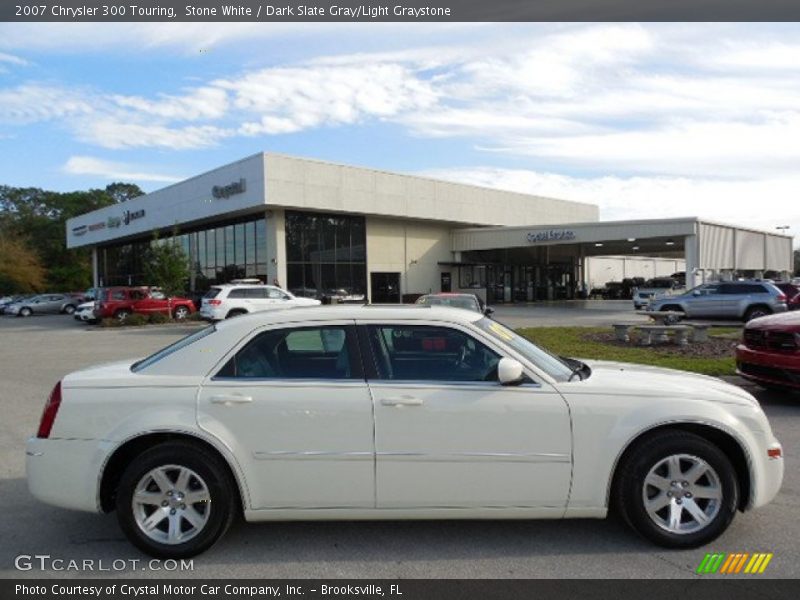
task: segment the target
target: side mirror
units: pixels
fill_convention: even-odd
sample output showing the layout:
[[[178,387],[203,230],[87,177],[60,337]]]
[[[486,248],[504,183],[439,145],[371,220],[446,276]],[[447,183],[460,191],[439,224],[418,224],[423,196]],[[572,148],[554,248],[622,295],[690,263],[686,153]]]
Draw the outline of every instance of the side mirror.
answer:
[[[693,296],[700,296],[701,294],[702,293],[698,290],[697,290],[693,292]]]
[[[486,306],[483,312],[486,317],[491,316],[495,311],[493,308]]]
[[[514,359],[503,357],[498,364],[498,381],[503,385],[513,385],[521,382],[523,378],[523,365]]]

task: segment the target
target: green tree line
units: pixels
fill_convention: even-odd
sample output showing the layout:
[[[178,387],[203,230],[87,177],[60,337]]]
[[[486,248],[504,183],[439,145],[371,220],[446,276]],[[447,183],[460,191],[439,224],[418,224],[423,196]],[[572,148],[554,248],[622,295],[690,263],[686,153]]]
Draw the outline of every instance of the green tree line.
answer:
[[[102,189],[91,189],[87,191],[56,192],[33,188],[0,186],[0,293],[83,290],[92,284],[91,252],[88,248],[66,249],[65,223],[69,218],[110,205],[122,202],[143,194],[142,190],[133,183],[113,183]]]

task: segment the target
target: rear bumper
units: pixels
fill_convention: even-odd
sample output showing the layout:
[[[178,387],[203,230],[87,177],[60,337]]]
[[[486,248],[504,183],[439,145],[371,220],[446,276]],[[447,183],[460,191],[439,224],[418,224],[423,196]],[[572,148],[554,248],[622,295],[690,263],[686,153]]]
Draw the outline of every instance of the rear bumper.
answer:
[[[43,502],[64,508],[92,512],[100,512],[98,495],[99,475],[105,454],[102,442],[95,440],[42,439],[33,437],[29,439],[26,445],[26,471],[29,490],[34,497]]]
[[[204,306],[198,311],[200,316],[205,319],[214,321],[219,320],[223,320],[225,317],[222,310]]]
[[[744,378],[752,381],[800,389],[800,355],[762,350],[753,350],[741,344],[736,349],[737,374]]]

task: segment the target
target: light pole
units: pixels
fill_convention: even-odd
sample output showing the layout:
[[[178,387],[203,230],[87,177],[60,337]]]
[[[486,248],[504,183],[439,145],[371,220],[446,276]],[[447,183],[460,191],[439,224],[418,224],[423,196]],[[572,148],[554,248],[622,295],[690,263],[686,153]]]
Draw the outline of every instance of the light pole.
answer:
[[[791,228],[791,226],[789,225],[785,225],[781,226],[776,226],[775,229],[781,231],[785,231]]]

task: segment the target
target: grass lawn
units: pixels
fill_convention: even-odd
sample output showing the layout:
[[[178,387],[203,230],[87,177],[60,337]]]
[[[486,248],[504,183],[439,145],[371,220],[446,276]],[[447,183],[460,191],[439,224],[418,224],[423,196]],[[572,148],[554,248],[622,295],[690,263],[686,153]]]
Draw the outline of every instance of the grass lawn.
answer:
[[[616,361],[649,365],[690,371],[710,375],[733,375],[735,371],[735,362],[732,350],[729,356],[715,358],[684,356],[659,351],[658,347],[642,347],[634,345],[623,347],[607,344],[584,338],[585,334],[598,333],[607,333],[610,328],[574,327],[518,328],[519,333],[541,346],[558,355],[579,358]],[[723,335],[728,339],[735,330],[718,328],[711,331],[712,336]]]

